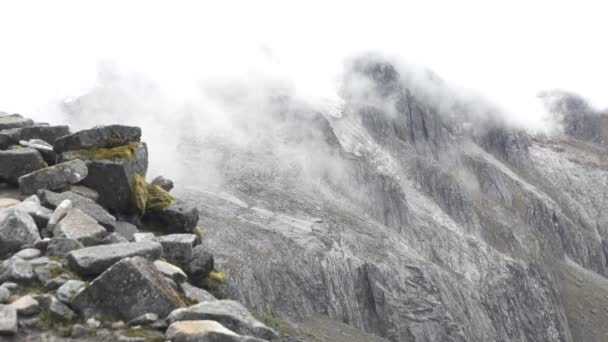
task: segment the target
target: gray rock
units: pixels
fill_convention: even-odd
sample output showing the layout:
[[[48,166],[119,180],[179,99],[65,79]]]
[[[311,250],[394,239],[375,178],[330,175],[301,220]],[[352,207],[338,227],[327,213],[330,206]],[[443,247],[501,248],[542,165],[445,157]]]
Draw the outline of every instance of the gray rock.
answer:
[[[184,264],[192,259],[194,255],[193,253],[193,249],[197,243],[198,237],[193,234],[171,234],[158,237],[156,241],[160,242],[163,248],[163,257],[170,262],[176,264],[180,265]]]
[[[156,237],[153,233],[147,232],[143,232],[145,233],[136,233],[133,235],[133,239],[135,242],[148,241],[157,241]]]
[[[52,210],[49,209],[42,206],[37,196],[30,196],[24,200],[20,203],[12,207],[12,208],[21,210],[27,212],[34,220],[37,226],[42,229],[47,225],[49,220],[52,215]]]
[[[11,291],[16,291],[19,287],[19,285],[13,282],[3,282],[0,286],[1,288],[5,288]]]
[[[56,207],[51,216],[47,225],[47,229],[51,230],[52,231],[56,224],[68,214],[72,209],[72,204],[71,200],[67,199],[63,201],[62,201],[59,206]]]
[[[73,208],[62,220],[57,223],[53,229],[53,236],[67,238],[80,241],[84,246],[98,244],[108,233],[106,229],[97,223],[97,221],[78,208]]]
[[[2,262],[0,266],[0,282],[8,281],[8,280],[17,282],[21,283],[25,283],[29,282],[34,279],[35,275],[32,266],[28,261],[18,258],[12,258]]]
[[[185,305],[179,298],[178,294],[169,287],[164,278],[156,269],[150,261],[140,257],[124,258],[115,264],[98,277],[87,287],[76,295],[72,302],[73,306],[78,310],[82,312],[85,317],[90,317],[96,315],[105,315],[117,319],[128,321],[146,313],[154,313],[160,317],[164,317],[176,308]]]
[[[40,306],[37,300],[33,296],[29,295],[26,295],[21,297],[9,305],[15,308],[19,316],[30,316],[36,314],[40,311]]]
[[[28,147],[36,149],[40,153],[44,160],[48,165],[55,165],[57,159],[57,155],[52,146],[44,141],[39,139],[31,139],[29,140],[19,140],[19,144],[24,147]]]
[[[41,305],[43,309],[49,313],[51,319],[62,322],[67,322],[72,321],[77,318],[76,313],[65,304],[58,300],[55,296],[47,294],[33,296]]]
[[[47,255],[52,256],[64,257],[70,252],[74,250],[80,249],[85,247],[81,243],[76,240],[71,239],[67,238],[51,238],[48,244],[47,249]]]
[[[159,319],[158,315],[154,313],[146,313],[144,314],[139,316],[133,319],[127,323],[128,325],[133,326],[145,326],[149,325],[153,323]]]
[[[46,237],[39,240],[34,243],[34,248],[35,248],[41,251],[41,253],[46,254],[47,247],[50,240],[50,238]]]
[[[19,141],[23,140],[40,139],[51,145],[53,145],[56,139],[62,136],[69,134],[69,126],[55,126],[35,125],[33,126],[0,130],[0,149],[6,149],[12,145],[16,145]]]
[[[6,304],[8,301],[11,295],[9,288],[3,286],[1,287],[0,288],[0,304]]]
[[[110,244],[123,243],[127,243],[130,241],[119,234],[115,232],[114,232],[105,237],[100,243],[106,245]]]
[[[88,335],[89,333],[89,329],[84,326],[80,324],[75,324],[72,328],[70,336],[75,339],[79,339],[84,337]]]
[[[139,232],[138,227],[133,224],[127,222],[121,221],[117,221],[116,226],[114,231],[124,237],[130,241],[134,241],[134,234],[138,233]]]
[[[122,259],[135,256],[139,256],[147,259],[151,261],[158,259],[162,253],[162,248],[160,244],[152,241],[142,241],[144,242],[123,243],[90,247],[77,250],[68,253],[67,259],[71,268],[76,272],[82,275],[94,275],[102,273],[112,265]]]
[[[19,114],[12,114],[10,115],[0,117],[0,131],[10,129],[31,126],[35,123],[31,119],[25,118]]]
[[[192,285],[187,282],[183,282],[179,284],[179,286],[181,291],[184,296],[193,302],[198,303],[217,300],[212,294],[205,290]]]
[[[28,260],[36,258],[40,256],[41,255],[41,251],[35,248],[28,248],[20,251],[13,256],[15,256],[25,260]]]
[[[18,200],[13,198],[0,198],[0,209],[3,209],[11,207],[20,203],[22,202]]]
[[[173,181],[172,181],[161,176],[156,176],[158,177],[154,178],[150,184],[153,185],[158,186],[162,189],[168,192],[172,189],[173,189],[174,185]]]
[[[177,283],[181,283],[187,280],[187,275],[178,267],[167,262],[160,260],[156,260],[153,264],[159,272],[160,272],[166,277],[171,279]]]
[[[71,150],[76,150],[96,148],[111,148],[120,146],[135,142],[139,142],[141,137],[141,129],[137,127],[117,125],[111,125],[107,126],[99,126],[64,136],[56,140],[54,144],[55,149],[59,154]]]
[[[46,165],[41,155],[37,150],[30,148],[17,148],[0,152],[0,180],[3,180],[11,184],[18,184],[18,178],[22,176],[41,169]]]
[[[12,206],[11,208],[0,210],[0,255],[5,255],[19,249],[22,245],[32,244],[41,238],[37,227],[31,216],[30,216],[25,212]]]
[[[181,233],[192,233],[198,222],[199,216],[198,209],[181,200],[174,198],[170,205],[164,208],[150,209],[146,211],[145,219],[161,226],[168,232]]]
[[[201,286],[205,285],[206,279],[209,274],[214,268],[214,258],[212,254],[202,245],[197,245],[193,250],[193,256],[191,260],[182,266],[184,270],[193,284]]]
[[[18,326],[17,317],[17,313],[14,307],[10,305],[0,305],[0,335],[13,335],[17,333]]]
[[[40,283],[45,284],[58,275],[56,274],[63,272],[63,266],[60,262],[56,261],[52,261],[48,260],[46,263],[38,265],[32,265],[34,273]]]
[[[86,323],[88,327],[93,328],[95,329],[100,327],[101,326],[101,322],[98,320],[94,318],[90,318],[88,319],[87,319]]]
[[[64,273],[63,273],[58,276],[51,279],[50,279],[44,283],[44,289],[47,291],[51,291],[56,290],[66,283],[67,281],[71,280],[68,274]]]
[[[72,160],[49,167],[21,176],[18,180],[20,191],[22,195],[30,195],[36,193],[37,190],[44,189],[54,190],[64,188],[71,184],[77,183],[84,179],[88,173],[88,169],[85,162],[81,160]]]
[[[277,333],[272,329],[255,319],[244,306],[237,302],[232,300],[216,300],[218,301],[206,302],[188,307],[174,310],[168,317],[169,322],[199,320],[212,320],[216,321],[235,332],[244,335],[249,335],[268,340],[272,340],[278,337]]]
[[[78,280],[68,280],[62,285],[57,289],[57,298],[64,303],[70,305],[74,296],[75,296],[78,291],[86,285],[86,283],[82,281]]]
[[[68,187],[68,191],[75,193],[79,195],[90,199],[94,201],[98,200],[99,196],[98,192],[92,189],[79,185],[72,185]]]
[[[114,230],[116,223],[115,217],[111,215],[101,206],[92,200],[72,192],[67,192],[57,193],[47,190],[42,190],[37,193],[40,198],[41,203],[45,206],[54,209],[58,206],[65,200],[69,200],[72,202],[72,206],[81,210],[96,220],[101,225],[105,227],[110,232]]]
[[[172,323],[168,328],[165,334],[167,339],[173,342],[245,342],[264,341],[259,339],[237,335],[236,333],[217,322],[209,320],[194,320],[190,321],[181,321]]]

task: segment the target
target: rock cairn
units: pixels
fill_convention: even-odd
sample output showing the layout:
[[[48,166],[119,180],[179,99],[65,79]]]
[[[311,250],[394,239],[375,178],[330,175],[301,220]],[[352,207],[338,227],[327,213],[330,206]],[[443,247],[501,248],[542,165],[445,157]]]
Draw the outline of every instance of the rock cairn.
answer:
[[[268,341],[277,339],[277,333],[253,317],[245,307],[236,301],[216,298],[213,293],[225,276],[214,269],[213,256],[201,245],[202,231],[197,225],[198,213],[196,208],[169,193],[174,183],[160,176],[147,183],[148,150],[140,128],[120,125],[100,126],[72,133],[68,127],[37,123],[20,115],[0,113],[0,268],[0,336],[7,340],[37,339],[109,341]]]

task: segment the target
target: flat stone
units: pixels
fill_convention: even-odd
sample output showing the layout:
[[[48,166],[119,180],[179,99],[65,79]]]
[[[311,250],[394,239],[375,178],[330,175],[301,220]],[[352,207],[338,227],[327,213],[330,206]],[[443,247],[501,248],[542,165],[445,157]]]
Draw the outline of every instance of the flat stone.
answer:
[[[1,210],[0,211],[0,256],[6,255],[15,251],[19,250],[21,246],[31,244],[40,239],[40,234],[33,218],[24,211],[13,207]]]
[[[16,309],[10,305],[0,305],[0,334],[5,335],[13,335],[17,333],[18,326],[17,315]]]
[[[112,265],[122,259],[135,256],[143,257],[151,261],[158,259],[162,253],[162,248],[159,243],[150,241],[141,241],[143,242],[123,243],[90,247],[68,252],[67,259],[71,268],[80,275],[94,275],[102,273]]]
[[[147,210],[144,218],[148,221],[162,226],[165,231],[176,233],[192,233],[198,222],[199,216],[198,209],[195,207],[175,197],[168,206],[163,208],[149,209]]]
[[[212,294],[205,290],[192,285],[187,282],[184,282],[179,284],[180,289],[183,295],[191,301],[197,303],[209,301],[213,301],[218,300]]]
[[[46,165],[41,155],[37,150],[30,148],[18,148],[4,151],[0,151],[0,179],[14,185],[18,184],[18,178],[22,176],[41,169]]]
[[[160,272],[166,277],[171,279],[177,283],[181,283],[187,280],[187,275],[178,267],[174,265],[164,261],[160,260],[156,260],[153,264],[157,269]]]
[[[153,233],[145,232],[143,233],[135,233],[133,236],[133,238],[135,242],[146,241],[156,241],[156,238],[154,234]]]
[[[65,200],[70,200],[73,207],[81,210],[96,220],[101,225],[105,227],[109,232],[113,231],[116,224],[116,218],[110,214],[100,205],[90,199],[69,191],[60,193],[53,192],[48,190],[42,190],[37,192],[41,202],[45,206],[54,209],[58,206]]]
[[[37,190],[42,189],[54,190],[64,188],[71,184],[76,184],[85,178],[88,174],[88,169],[85,162],[79,159],[65,162],[33,172],[23,176],[19,177],[18,181],[21,194],[24,195],[30,195],[36,193]]]
[[[64,303],[70,305],[74,297],[78,291],[86,285],[86,283],[82,281],[78,280],[68,280],[62,285],[57,289],[57,298]]]
[[[198,241],[198,237],[193,234],[171,234],[158,237],[158,242],[160,242],[163,248],[163,257],[170,262],[181,265],[189,261],[193,258],[193,249]]]
[[[116,263],[94,280],[83,290],[78,293],[72,301],[72,305],[86,317],[91,317],[97,315],[103,315],[122,320],[128,321],[147,313],[153,313],[163,318],[176,308],[184,306],[177,293],[169,287],[164,278],[156,269],[150,261],[140,257],[133,257],[124,259]]]
[[[134,234],[138,233],[139,232],[138,227],[130,223],[121,221],[117,221],[116,226],[114,231],[129,240],[129,241],[133,241]]]
[[[5,129],[0,131],[0,149],[6,149],[12,145],[16,145],[19,141],[23,140],[40,139],[51,145],[53,145],[56,139],[69,134],[69,126],[59,126],[33,125],[33,126],[17,128]]]
[[[40,307],[39,302],[30,295],[26,295],[21,297],[12,303],[11,304],[16,310],[19,316],[30,316],[36,314],[40,311]]]
[[[71,251],[83,248],[85,246],[76,240],[65,238],[51,238],[47,246],[47,255],[52,256],[64,257]]]
[[[25,260],[28,260],[36,258],[40,256],[41,255],[41,251],[37,249],[33,248],[28,248],[20,251],[13,256],[15,256]]]
[[[208,320],[191,320],[187,321],[181,321],[172,323],[168,328],[165,334],[167,340],[174,342],[243,342],[264,341],[259,339],[237,335],[237,334],[216,321]]]
[[[255,319],[243,305],[233,300],[216,300],[218,301],[205,302],[188,307],[174,310],[168,317],[168,321],[171,323],[178,321],[197,320],[211,320],[216,321],[235,332],[242,335],[249,335],[268,340],[272,340],[278,337],[277,333],[272,329]]]
[[[57,159],[57,155],[52,146],[44,141],[39,139],[31,139],[29,140],[19,140],[19,144],[24,147],[28,147],[36,149],[40,153],[44,160],[48,165],[55,165]]]
[[[62,220],[57,223],[53,229],[53,237],[62,237],[80,241],[84,246],[98,244],[108,233],[106,229],[97,223],[97,221],[78,208],[73,208]]]
[[[128,144],[132,142],[139,142],[141,137],[141,129],[137,127],[117,125],[110,125],[108,126],[99,126],[77,132],[57,139],[54,144],[55,150],[60,153],[71,150],[76,150],[96,148],[109,148],[116,147]]]

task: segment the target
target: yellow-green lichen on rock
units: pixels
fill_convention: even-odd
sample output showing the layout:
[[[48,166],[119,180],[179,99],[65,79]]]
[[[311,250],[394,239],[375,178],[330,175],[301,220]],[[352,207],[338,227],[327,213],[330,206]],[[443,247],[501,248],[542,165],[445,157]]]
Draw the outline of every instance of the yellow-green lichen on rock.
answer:
[[[161,209],[166,207],[170,205],[173,200],[173,196],[163,189],[155,185],[148,184],[147,188],[148,196],[147,198],[146,209],[150,210],[151,209]]]
[[[141,146],[142,142],[133,142],[131,143],[111,148],[96,148],[76,150],[69,151],[65,154],[68,155],[70,159],[80,158],[94,160],[115,160],[120,159],[129,160],[133,160],[135,156],[135,150]]]
[[[144,213],[145,211],[147,201],[148,197],[148,185],[145,180],[145,178],[142,174],[135,173],[131,178],[131,195],[133,203],[140,213]]]

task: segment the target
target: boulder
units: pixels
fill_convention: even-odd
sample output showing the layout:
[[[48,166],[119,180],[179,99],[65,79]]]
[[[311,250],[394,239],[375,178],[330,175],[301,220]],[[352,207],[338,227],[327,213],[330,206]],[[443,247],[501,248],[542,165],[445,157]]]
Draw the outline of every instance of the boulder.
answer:
[[[66,304],[71,305],[72,300],[78,291],[86,285],[86,283],[82,281],[78,280],[68,280],[62,285],[57,289],[57,298],[62,302]]]
[[[97,148],[111,148],[129,144],[135,142],[139,142],[141,137],[141,129],[137,127],[117,125],[110,125],[108,126],[99,126],[77,132],[57,139],[54,143],[54,147],[57,152],[61,153],[72,150],[77,150]]]
[[[198,241],[197,235],[191,234],[172,234],[158,237],[157,240],[163,247],[163,258],[172,263],[182,265],[189,261],[193,258],[193,249]]]
[[[14,185],[18,184],[18,178],[22,176],[41,169],[46,166],[46,164],[41,155],[37,150],[30,148],[16,148],[10,150],[0,151],[0,179]]]
[[[122,243],[89,247],[73,251],[67,254],[67,259],[69,264],[72,269],[79,274],[84,275],[94,275],[102,273],[112,265],[122,259],[130,257],[139,256],[152,261],[159,259],[162,253],[162,248],[159,243],[151,241],[141,241],[143,242]]]
[[[122,236],[128,240],[133,242],[134,234],[135,234],[139,232],[138,227],[130,223],[122,221],[117,221],[114,232],[115,232]]]
[[[73,208],[72,204],[72,200],[67,199],[63,201],[62,201],[59,206],[56,207],[48,222],[47,227],[47,229],[52,230],[58,222],[64,218],[72,209]]]
[[[69,134],[69,126],[57,126],[35,125],[31,126],[18,128],[6,129],[0,131],[0,149],[5,149],[18,143],[23,140],[39,139],[51,145],[53,145],[56,139]]]
[[[0,116],[0,131],[10,129],[23,127],[35,125],[34,124],[33,120],[24,117],[18,114],[10,114],[12,115]]]
[[[178,267],[167,262],[161,260],[157,260],[153,263],[157,270],[166,277],[171,279],[178,284],[186,281],[187,277],[185,273]]]
[[[172,323],[179,321],[202,320],[211,320],[216,321],[238,334],[254,336],[261,339],[272,340],[278,337],[277,333],[272,329],[255,319],[243,305],[233,300],[216,300],[218,301],[205,302],[188,307],[174,310],[168,317],[169,322]]]
[[[66,238],[51,238],[48,243],[47,248],[47,255],[50,256],[65,257],[69,252],[83,248],[84,248],[84,245],[77,241],[72,239]]]
[[[79,241],[85,246],[97,244],[108,234],[107,230],[96,222],[97,221],[78,208],[73,208],[62,220],[57,223],[53,229],[53,236],[67,238]]]
[[[105,227],[108,231],[113,232],[116,224],[116,218],[110,214],[101,206],[92,200],[77,194],[69,191],[60,193],[53,192],[48,190],[42,190],[37,192],[37,194],[42,204],[47,207],[54,209],[58,206],[65,200],[70,200],[73,207],[79,209],[96,220],[101,225]]]
[[[22,259],[14,257],[3,261],[0,265],[0,283],[7,281],[13,281],[21,283],[26,283],[32,281],[35,277],[31,262]]]
[[[17,317],[17,312],[15,308],[10,305],[0,305],[0,335],[13,335],[17,333],[18,326]]]
[[[19,250],[22,245],[32,244],[37,240],[41,238],[37,227],[32,217],[22,210],[12,207],[0,211],[0,256]]]
[[[20,177],[18,180],[20,191],[22,195],[30,195],[36,193],[37,190],[44,189],[54,190],[64,188],[68,185],[78,183],[87,176],[88,170],[85,162],[80,160],[73,160],[42,169]]]
[[[179,284],[179,286],[182,293],[187,299],[193,302],[198,303],[217,300],[212,294],[205,290],[192,285],[187,282],[183,282]]]
[[[190,261],[183,265],[183,269],[191,280],[193,284],[200,285],[204,285],[209,274],[214,268],[214,260],[213,256],[206,248],[201,245],[197,245],[193,250],[193,256]]]
[[[256,342],[262,342],[263,340],[247,336],[241,336],[228,329],[216,321],[206,320],[192,320],[190,321],[183,321],[175,322],[169,326],[165,334],[167,340],[174,342]]]
[[[169,192],[172,188],[173,190],[174,185],[173,181],[172,181],[161,176],[156,176],[158,177],[154,178],[150,184],[159,187],[165,191]]]
[[[83,185],[94,190],[99,193],[98,203],[114,212],[128,214],[143,214],[147,197],[147,190],[145,181],[148,165],[148,152],[146,143],[131,143],[130,145],[117,147],[103,151],[91,150],[74,151],[63,153],[60,157],[61,161],[70,160],[78,158],[87,161],[88,175],[81,183]]]
[[[144,219],[149,222],[153,222],[157,225],[161,226],[163,230],[168,232],[183,233],[192,233],[198,222],[199,216],[198,209],[192,205],[188,204],[181,200],[174,198],[166,207],[147,207]]]
[[[129,321],[146,313],[153,313],[161,317],[166,317],[172,310],[185,306],[178,295],[167,283],[163,276],[156,269],[150,261],[140,257],[131,257],[119,261],[90,283],[90,285],[76,295],[71,304],[86,317],[101,315],[117,320]]]
[[[26,295],[21,297],[12,303],[11,304],[16,310],[19,316],[30,316],[35,314],[40,311],[40,306],[37,300],[30,295]]]

